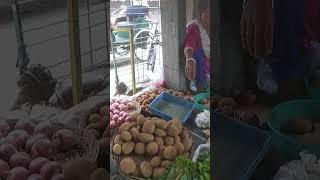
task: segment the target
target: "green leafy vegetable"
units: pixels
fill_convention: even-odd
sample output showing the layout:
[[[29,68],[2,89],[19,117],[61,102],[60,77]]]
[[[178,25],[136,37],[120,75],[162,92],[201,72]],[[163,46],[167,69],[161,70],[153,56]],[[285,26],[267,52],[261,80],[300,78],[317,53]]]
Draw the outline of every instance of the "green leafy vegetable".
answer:
[[[176,159],[175,163],[169,166],[164,173],[159,179],[160,180],[195,180],[193,179],[200,180],[210,180],[210,157],[209,153],[205,154],[200,155],[197,162],[193,162],[189,159],[188,159],[183,156],[178,156]]]

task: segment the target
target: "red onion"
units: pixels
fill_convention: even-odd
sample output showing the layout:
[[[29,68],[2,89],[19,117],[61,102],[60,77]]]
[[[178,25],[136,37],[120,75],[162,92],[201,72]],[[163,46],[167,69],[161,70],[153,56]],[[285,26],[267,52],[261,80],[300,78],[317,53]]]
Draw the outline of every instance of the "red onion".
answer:
[[[10,169],[10,168],[7,162],[0,159],[0,177],[3,177]]]
[[[10,157],[9,163],[12,168],[17,167],[23,167],[28,168],[29,165],[31,161],[31,158],[27,153],[23,152],[18,152],[14,154]]]
[[[22,167],[16,167],[12,169],[8,172],[8,173],[6,177],[6,180],[23,180],[27,179],[29,175],[29,171],[26,168]]]
[[[8,161],[12,155],[16,153],[17,151],[16,147],[11,144],[2,144],[0,147],[0,158],[6,161]]]
[[[16,123],[15,128],[17,130],[24,130],[30,134],[33,133],[34,129],[35,125],[36,127],[35,123],[34,123],[30,121],[24,120],[20,120]]]
[[[30,173],[40,173],[40,168],[41,170],[42,166],[48,162],[50,161],[48,159],[43,157],[38,157],[40,158],[33,159],[29,165],[29,169]]]
[[[40,174],[46,179],[50,179],[52,177],[57,174],[60,174],[61,172],[61,167],[57,162],[51,161],[52,162],[47,162],[40,170]]]
[[[27,180],[44,180],[46,179],[39,174],[33,174],[29,176]]]

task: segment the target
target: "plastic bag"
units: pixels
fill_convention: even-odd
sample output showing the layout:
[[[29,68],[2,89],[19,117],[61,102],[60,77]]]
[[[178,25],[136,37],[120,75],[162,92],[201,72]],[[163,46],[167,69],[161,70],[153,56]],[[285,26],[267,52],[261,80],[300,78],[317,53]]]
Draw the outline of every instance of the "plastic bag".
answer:
[[[259,61],[257,77],[257,84],[258,88],[262,90],[271,95],[273,95],[277,93],[278,91],[278,85],[276,80],[274,80],[272,70],[270,66],[264,59],[260,59]]]
[[[302,152],[303,153],[300,153],[301,160],[295,160],[290,162],[286,164],[281,167],[280,168],[277,173],[273,180],[319,180],[320,178],[320,160],[317,160],[316,156],[315,156],[311,154],[306,154]]]
[[[198,157],[202,154],[206,153],[210,153],[210,144],[200,144],[194,153],[192,160],[193,162],[197,162]]]

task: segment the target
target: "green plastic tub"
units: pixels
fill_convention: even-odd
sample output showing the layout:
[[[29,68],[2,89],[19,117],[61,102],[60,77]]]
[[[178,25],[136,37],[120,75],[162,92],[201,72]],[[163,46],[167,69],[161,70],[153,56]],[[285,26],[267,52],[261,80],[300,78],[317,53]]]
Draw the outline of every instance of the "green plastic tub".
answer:
[[[318,119],[320,120],[320,100],[297,100],[284,103],[283,103],[275,107],[269,115],[268,118],[268,125],[272,131],[272,142],[275,147],[287,155],[289,159],[299,159],[299,152],[304,151],[315,154],[316,156],[320,157],[320,145],[306,145],[302,143],[299,139],[288,135],[284,133],[279,129],[284,125],[291,119],[299,117],[303,118]]]
[[[307,90],[308,95],[310,98],[320,100],[320,88],[317,88],[311,87],[308,79],[306,79],[305,82]]]
[[[201,94],[196,94],[198,95],[194,96],[195,108],[200,111],[202,112],[204,109],[209,110],[211,109],[208,107],[206,107],[199,103],[201,99],[205,98],[208,99],[210,98],[210,94],[208,93],[199,93]]]

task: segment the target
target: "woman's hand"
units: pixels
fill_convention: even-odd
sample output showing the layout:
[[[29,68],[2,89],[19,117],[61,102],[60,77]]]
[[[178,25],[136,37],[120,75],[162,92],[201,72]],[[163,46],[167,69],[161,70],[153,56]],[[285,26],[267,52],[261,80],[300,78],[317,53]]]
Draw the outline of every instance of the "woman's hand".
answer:
[[[247,0],[247,3],[243,11],[241,19],[241,37],[243,48],[247,49],[251,56],[262,57],[271,54],[272,50],[273,40],[273,13],[272,0]]]
[[[196,69],[196,62],[193,60],[187,60],[186,62],[185,73],[188,80],[193,80],[195,79]]]

